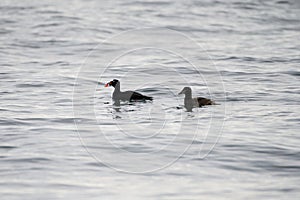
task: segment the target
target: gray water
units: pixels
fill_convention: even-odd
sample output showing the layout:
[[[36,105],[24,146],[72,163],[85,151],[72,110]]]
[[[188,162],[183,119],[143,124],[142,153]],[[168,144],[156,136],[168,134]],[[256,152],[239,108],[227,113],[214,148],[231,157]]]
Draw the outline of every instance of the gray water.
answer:
[[[54,1],[11,1],[0,1],[0,67],[1,87],[0,106],[1,114],[0,163],[0,199],[250,199],[297,199],[300,195],[300,178],[299,95],[300,33],[300,5],[296,0],[281,1],[277,0],[179,1],[164,0],[160,1],[98,1],[94,0]],[[137,90],[142,93],[154,97],[154,102],[122,102],[120,106],[114,105],[111,99],[112,88],[104,88],[103,84],[115,78],[121,80],[121,90]],[[183,107],[183,97],[176,94],[185,86],[192,87],[194,96],[202,96],[214,99],[219,104],[200,108],[187,113]]]

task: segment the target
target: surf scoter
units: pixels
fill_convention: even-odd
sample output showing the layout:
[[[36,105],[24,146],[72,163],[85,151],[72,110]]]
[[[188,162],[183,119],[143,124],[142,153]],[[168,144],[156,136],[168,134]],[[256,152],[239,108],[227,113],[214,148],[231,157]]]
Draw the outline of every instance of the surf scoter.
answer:
[[[178,94],[185,94],[184,102],[184,106],[187,110],[188,111],[192,111],[192,108],[195,107],[201,107],[207,105],[215,105],[215,102],[209,99],[201,97],[192,98],[192,91],[190,87],[184,87],[180,93]]]
[[[111,86],[115,88],[112,96],[113,100],[118,101],[138,101],[153,100],[153,98],[148,96],[146,96],[134,91],[123,91],[125,92],[120,91],[120,81],[116,79],[113,79],[113,80],[105,84],[105,87],[107,87]]]

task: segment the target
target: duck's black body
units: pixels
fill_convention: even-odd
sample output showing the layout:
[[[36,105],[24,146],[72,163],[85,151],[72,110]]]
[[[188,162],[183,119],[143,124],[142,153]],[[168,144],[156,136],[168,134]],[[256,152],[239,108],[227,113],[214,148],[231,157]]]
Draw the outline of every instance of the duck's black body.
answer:
[[[120,83],[118,80],[114,79],[115,80],[111,81],[105,85],[105,87],[112,86],[116,89],[114,91],[112,97],[114,101],[138,101],[153,100],[153,98],[151,97],[146,96],[134,91],[126,91],[122,92],[120,89]]]
[[[115,89],[114,93],[113,91],[113,97],[112,95],[113,100],[130,101],[138,101],[149,100],[153,100],[153,98],[151,97],[146,96],[134,91],[128,91],[122,92]]]
[[[207,105],[215,105],[215,102],[209,99],[201,97],[192,98],[192,91],[190,87],[184,87],[182,91],[178,94],[185,94],[184,103],[184,105],[187,110],[188,111],[192,111],[192,108],[197,107],[201,107]]]

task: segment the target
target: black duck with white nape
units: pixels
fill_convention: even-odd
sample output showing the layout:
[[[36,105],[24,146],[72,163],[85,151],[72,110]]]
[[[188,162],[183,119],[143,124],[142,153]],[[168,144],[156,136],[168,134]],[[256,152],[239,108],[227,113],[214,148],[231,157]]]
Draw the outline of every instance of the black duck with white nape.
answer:
[[[208,105],[215,105],[215,102],[210,99],[202,97],[200,97],[192,98],[192,91],[190,87],[184,87],[180,93],[178,95],[183,94],[185,95],[184,102],[184,107],[190,112],[195,107],[200,107]]]
[[[125,91],[123,93],[120,89],[120,81],[116,79],[113,79],[113,80],[105,84],[105,87],[109,87],[111,86],[115,88],[113,93],[112,97],[114,101],[140,101],[153,100],[153,98],[148,96],[143,95],[135,91]]]

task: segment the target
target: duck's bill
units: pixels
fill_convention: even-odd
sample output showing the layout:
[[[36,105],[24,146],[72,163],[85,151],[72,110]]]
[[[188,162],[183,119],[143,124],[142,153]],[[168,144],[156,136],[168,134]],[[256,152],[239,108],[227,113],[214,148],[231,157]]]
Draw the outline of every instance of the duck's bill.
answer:
[[[106,83],[104,87],[109,87],[110,86],[109,83]]]

